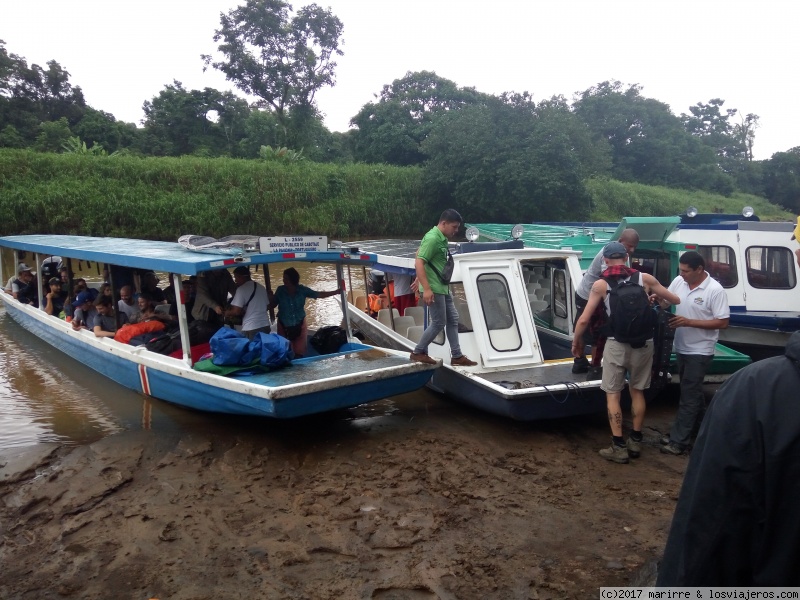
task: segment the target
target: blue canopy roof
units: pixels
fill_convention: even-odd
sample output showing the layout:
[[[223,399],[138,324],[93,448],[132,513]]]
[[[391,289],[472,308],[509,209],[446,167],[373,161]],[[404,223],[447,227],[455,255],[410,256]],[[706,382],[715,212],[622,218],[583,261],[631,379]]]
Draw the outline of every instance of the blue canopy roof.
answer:
[[[151,241],[121,238],[56,235],[21,235],[0,237],[0,246],[45,256],[55,255],[79,260],[112,264],[127,267],[188,275],[195,275],[204,271],[241,265],[251,265],[303,261],[371,265],[378,261],[375,255],[348,248],[326,251],[283,253],[244,253],[241,257],[188,250],[176,242]]]

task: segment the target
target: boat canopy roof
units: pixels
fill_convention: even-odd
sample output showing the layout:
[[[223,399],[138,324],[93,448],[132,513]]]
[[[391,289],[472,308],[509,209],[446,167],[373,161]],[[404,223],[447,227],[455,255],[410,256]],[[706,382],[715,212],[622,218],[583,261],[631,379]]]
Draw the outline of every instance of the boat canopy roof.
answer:
[[[594,222],[532,223],[523,225],[524,230],[520,238],[528,247],[549,248],[557,249],[562,248],[585,249],[585,247],[618,239],[624,229],[630,228],[637,229],[641,242],[662,244],[680,223],[680,217],[671,217],[624,217],[620,223],[602,222]],[[481,235],[488,239],[497,240],[509,239],[513,225],[509,224],[482,223],[468,225],[477,228]]]
[[[369,240],[350,242],[346,245],[357,247],[359,251],[376,254],[377,258],[375,268],[385,272],[415,275],[414,264],[421,240],[387,240]],[[554,257],[561,258],[571,255],[580,256],[579,252],[558,249],[554,250],[525,248],[521,242],[450,242],[450,250],[453,255],[463,255],[481,252],[511,250],[520,258],[531,258]]]
[[[0,246],[45,256],[56,255],[74,259],[105,263],[127,267],[188,275],[195,275],[204,271],[229,267],[297,261],[371,265],[377,262],[377,256],[351,248],[336,250],[281,253],[244,253],[240,256],[220,255],[188,250],[176,242],[155,241],[120,238],[59,235],[41,235],[0,236]]]

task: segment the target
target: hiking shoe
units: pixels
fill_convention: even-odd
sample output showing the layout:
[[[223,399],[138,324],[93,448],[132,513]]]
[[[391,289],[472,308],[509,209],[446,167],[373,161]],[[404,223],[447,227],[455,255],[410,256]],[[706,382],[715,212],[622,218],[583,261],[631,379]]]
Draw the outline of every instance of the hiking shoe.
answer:
[[[471,367],[477,365],[477,362],[471,360],[463,354],[462,356],[455,358],[451,358],[451,365],[456,366]]]
[[[628,455],[632,458],[639,458],[641,451],[641,441],[637,441],[630,437],[628,437],[626,443],[626,447],[628,451]]]
[[[600,380],[602,379],[602,366],[593,366],[588,369],[586,379],[587,381]]]
[[[629,463],[629,452],[627,447],[623,446],[617,446],[613,444],[608,448],[604,448],[599,451],[600,456],[610,461],[621,464],[625,464]]]
[[[667,454],[675,455],[676,456],[685,454],[685,449],[674,443],[671,442],[659,448],[661,452]]]
[[[410,355],[410,360],[413,361],[420,362],[426,364],[436,364],[436,360],[427,355],[428,354],[411,352]]]
[[[589,369],[589,360],[585,357],[575,358],[572,368],[572,373],[577,374],[586,373]]]

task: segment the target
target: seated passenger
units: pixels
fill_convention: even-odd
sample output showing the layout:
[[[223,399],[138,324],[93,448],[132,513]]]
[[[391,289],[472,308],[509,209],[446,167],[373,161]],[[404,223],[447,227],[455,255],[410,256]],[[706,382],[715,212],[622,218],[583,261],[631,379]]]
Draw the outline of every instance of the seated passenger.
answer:
[[[108,337],[113,338],[117,330],[117,315],[114,309],[113,297],[101,295],[96,303],[97,316],[94,318],[93,331],[96,337]],[[127,324],[127,317],[123,312],[119,316],[121,320],[120,325]]]
[[[139,311],[135,321],[130,321],[133,323],[138,323],[151,320],[158,320],[167,323],[173,322],[173,319],[170,315],[156,312],[155,308],[155,304],[151,296],[146,293],[141,293],[137,299]]]
[[[140,285],[141,289],[141,293],[148,295],[155,304],[164,304],[166,300],[163,290],[158,287],[159,279],[154,271],[146,271],[141,276],[141,280]]]
[[[76,299],[71,304],[74,311],[73,317],[71,322],[74,330],[87,329],[91,328],[98,313],[97,309],[94,305],[94,296],[87,290],[85,289],[78,294]]]
[[[57,277],[53,277],[48,281],[49,291],[45,297],[45,312],[49,315],[59,316],[64,310],[65,305],[67,302],[67,293],[62,288],[62,283],[61,279]]]
[[[18,276],[12,283],[12,294],[15,299],[24,304],[32,305],[38,307],[38,282],[30,267],[21,262],[18,268]]]
[[[125,314],[129,322],[137,322],[140,311],[138,307],[138,303],[134,300],[132,286],[126,285],[120,289],[120,300],[118,301],[117,310],[121,313]]]

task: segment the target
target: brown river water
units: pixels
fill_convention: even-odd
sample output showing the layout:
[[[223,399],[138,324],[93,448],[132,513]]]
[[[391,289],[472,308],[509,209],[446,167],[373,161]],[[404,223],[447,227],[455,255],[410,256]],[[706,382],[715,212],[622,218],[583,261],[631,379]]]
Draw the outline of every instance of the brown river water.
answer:
[[[162,402],[123,388],[40,340],[15,323],[0,305],[0,451],[45,442],[79,445],[93,442],[120,431],[142,428],[176,431],[202,424],[204,419],[211,423],[218,422],[218,416],[211,417]],[[337,301],[331,298],[307,302],[307,309],[310,327],[316,327],[341,323],[341,310]],[[318,290],[333,289],[336,285],[335,276],[331,268],[298,263],[293,265],[301,274],[301,283]],[[346,285],[357,290],[364,290],[363,272],[354,270]],[[273,269],[270,275],[273,289],[281,284],[282,269]],[[78,272],[90,282],[100,280],[94,269]],[[253,277],[263,283],[265,274],[260,269]],[[394,410],[390,402],[381,411],[390,413]]]

